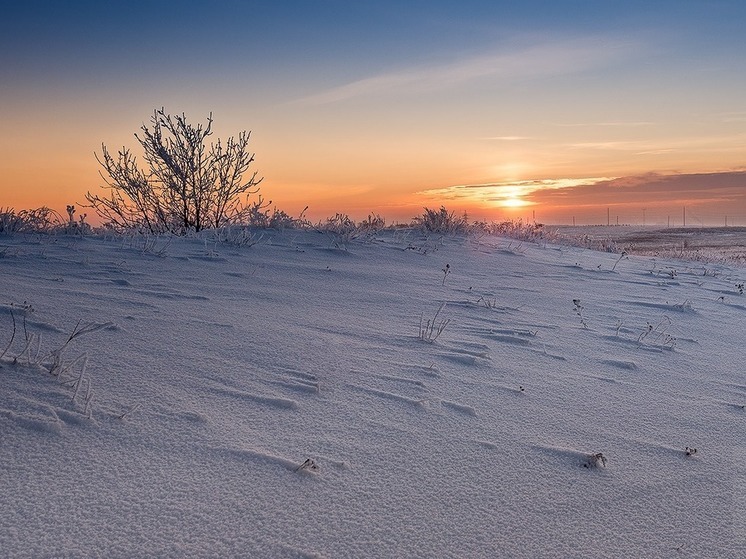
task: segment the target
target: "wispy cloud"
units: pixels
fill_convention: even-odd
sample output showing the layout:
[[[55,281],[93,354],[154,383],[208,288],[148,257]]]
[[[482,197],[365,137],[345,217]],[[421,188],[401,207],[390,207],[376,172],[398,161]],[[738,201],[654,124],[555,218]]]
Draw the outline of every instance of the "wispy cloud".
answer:
[[[515,79],[535,78],[576,73],[609,64],[614,61],[628,56],[639,47],[633,42],[591,38],[590,39],[549,42],[476,56],[438,65],[411,67],[350,82],[298,100],[295,103],[314,105],[332,103],[362,96],[421,93],[451,87],[478,79],[489,78],[494,80],[509,81]]]
[[[504,141],[508,142],[523,141],[534,139],[533,138],[525,136],[497,136],[495,137],[486,137],[481,139],[493,141]]]
[[[722,122],[729,123],[735,123],[746,122],[746,112],[742,111],[737,112],[731,112],[721,113],[715,116],[720,118]]]
[[[677,151],[685,151],[695,149],[699,151],[715,150],[720,152],[734,149],[741,150],[746,140],[745,134],[731,134],[729,135],[699,136],[668,138],[649,140],[602,141],[594,142],[580,142],[565,144],[566,148],[584,150],[598,150],[628,152],[632,152],[638,155],[667,153]]]
[[[571,123],[555,123],[552,125],[559,127],[570,127],[574,128],[591,127],[640,127],[651,126],[657,123],[650,121],[608,121],[606,122],[593,122]]]
[[[665,174],[651,173],[620,177],[572,178],[457,185],[421,191],[417,194],[428,200],[466,205],[471,204],[482,206],[538,206],[557,209],[610,206],[617,207],[635,207],[642,204],[652,206],[670,206],[680,204],[729,204],[732,212],[742,213],[746,207],[746,171],[731,171],[729,172],[689,174]]]
[[[527,197],[538,192],[558,190],[596,184],[613,180],[607,177],[599,178],[575,178],[532,180],[476,184],[455,185],[446,187],[421,191],[418,194],[429,199],[435,199],[440,200],[485,203],[499,205],[510,203],[520,200],[527,204],[531,204]]]
[[[684,203],[691,204],[709,204],[713,203],[728,204],[735,213],[743,212],[746,202],[746,171],[730,171],[717,173],[671,174],[650,173],[591,182],[580,183],[561,192],[550,189],[538,190],[532,193],[531,201],[544,206],[558,208],[562,207],[629,206],[644,204],[654,206],[670,206]]]

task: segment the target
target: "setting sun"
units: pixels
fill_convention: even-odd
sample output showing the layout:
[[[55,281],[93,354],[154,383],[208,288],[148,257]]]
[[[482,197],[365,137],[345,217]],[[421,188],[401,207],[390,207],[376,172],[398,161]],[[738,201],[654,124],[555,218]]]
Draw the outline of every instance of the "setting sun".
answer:
[[[514,198],[508,198],[499,202],[499,205],[506,208],[517,208],[524,207],[531,204],[528,202],[519,198],[512,197]]]

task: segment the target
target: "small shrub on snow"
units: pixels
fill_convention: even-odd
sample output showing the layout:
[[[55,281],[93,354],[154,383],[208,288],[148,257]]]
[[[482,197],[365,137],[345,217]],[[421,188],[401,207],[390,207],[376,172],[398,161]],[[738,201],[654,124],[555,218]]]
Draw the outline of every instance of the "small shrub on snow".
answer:
[[[14,210],[11,208],[4,209],[0,208],[0,233],[12,233],[21,230],[24,222],[20,216],[16,214]]]
[[[134,229],[130,229],[125,231],[121,232],[122,248],[126,248],[138,250],[146,254],[151,254],[162,258],[167,255],[167,251],[172,241],[172,237],[167,234],[152,234],[147,231],[141,231]]]
[[[469,232],[468,219],[465,214],[459,217],[454,212],[450,212],[442,205],[439,210],[433,210],[425,207],[425,212],[421,215],[413,218],[413,224],[421,228],[426,232],[450,234],[458,234]]]
[[[362,231],[374,233],[383,230],[386,226],[386,222],[384,218],[377,214],[373,213],[368,215],[366,219],[361,221],[358,225],[358,229]]]
[[[83,235],[91,232],[92,228],[86,221],[87,213],[79,214],[77,222],[74,216],[76,210],[74,205],[67,205],[66,210],[68,214],[68,221],[64,228],[66,233]]]
[[[494,222],[490,223],[482,222],[476,222],[471,227],[472,231],[498,236],[506,237],[518,240],[535,242],[541,240],[546,241],[551,239],[553,235],[540,223],[525,223],[520,219],[501,222]]]
[[[284,211],[277,208],[274,208],[268,220],[267,226],[272,229],[282,230],[285,229],[301,228],[307,226],[307,222],[303,217],[303,213],[297,218],[292,217]]]
[[[298,218],[294,218],[282,210],[275,207],[270,211],[271,201],[265,203],[263,199],[260,195],[257,201],[249,206],[246,223],[249,227],[263,229],[274,229],[278,230],[304,228],[310,225],[304,217],[307,206],[303,211]]]
[[[347,214],[337,213],[335,216],[327,218],[325,221],[321,221],[313,227],[319,232],[326,234],[329,238],[332,245],[337,248],[347,250],[347,244],[356,237],[357,227],[354,221]]]
[[[317,231],[325,233],[330,239],[333,245],[337,248],[347,249],[347,245],[353,240],[364,241],[373,239],[378,232],[385,228],[385,220],[377,214],[369,214],[366,220],[361,221],[358,225],[349,215],[342,213],[338,213],[318,223],[312,227]]]
[[[51,232],[62,227],[62,220],[60,214],[45,206],[40,208],[27,210],[21,210],[16,213],[12,208],[0,209],[0,234],[4,233],[8,234],[18,232]]]
[[[357,226],[348,214],[338,213],[333,216],[326,219],[325,222],[321,222],[315,227],[319,230],[328,233],[333,233],[342,236],[350,237],[357,229]]]
[[[255,245],[262,240],[264,234],[258,234],[254,232],[249,228],[244,226],[228,226],[213,230],[213,237],[215,241],[239,247],[250,247]]]

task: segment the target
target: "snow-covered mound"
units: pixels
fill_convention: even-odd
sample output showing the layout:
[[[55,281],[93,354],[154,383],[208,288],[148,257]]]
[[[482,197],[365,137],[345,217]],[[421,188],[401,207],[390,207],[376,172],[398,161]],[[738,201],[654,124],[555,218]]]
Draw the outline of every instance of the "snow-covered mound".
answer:
[[[723,266],[666,262],[549,245],[522,244],[504,239],[425,238],[414,232],[387,232],[365,241],[347,242],[317,232],[268,233],[252,246],[200,239],[94,238],[16,236],[0,239],[0,556],[13,557],[743,557],[746,541],[746,373],[744,271]]]

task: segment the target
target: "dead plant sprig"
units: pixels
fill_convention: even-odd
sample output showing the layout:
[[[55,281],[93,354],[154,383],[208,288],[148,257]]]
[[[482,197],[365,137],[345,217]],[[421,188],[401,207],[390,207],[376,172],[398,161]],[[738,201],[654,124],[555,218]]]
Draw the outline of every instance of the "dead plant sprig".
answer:
[[[580,319],[580,323],[583,329],[589,329],[583,313],[584,309],[583,305],[581,303],[580,299],[573,299],[574,310],[576,314]]]
[[[677,341],[675,337],[668,333],[668,329],[672,325],[672,321],[668,316],[664,315],[662,319],[655,325],[647,321],[645,327],[639,336],[637,341],[639,346],[646,345],[659,347],[673,349]]]
[[[623,250],[619,257],[615,262],[612,268],[611,267],[611,271],[615,271],[615,269],[621,260],[627,257],[627,252]]]
[[[497,309],[497,300],[495,296],[491,298],[484,296],[480,296],[476,303],[482,303],[486,309]]]
[[[424,315],[420,316],[419,335],[420,339],[429,343],[433,343],[439,337],[450,322],[450,319],[443,319],[438,322],[438,317],[446,304],[444,301],[440,306],[432,319],[424,320]]]
[[[77,338],[86,334],[92,333],[103,329],[112,327],[113,323],[109,322],[103,323],[89,323],[82,326],[80,319],[65,342],[58,348],[52,351],[50,355],[52,362],[49,367],[49,372],[54,376],[58,376],[69,368],[64,366],[64,352],[70,342]]]
[[[319,470],[319,467],[315,460],[308,458],[302,463],[297,467],[293,470],[296,472],[307,470],[315,472]]]
[[[586,462],[582,465],[586,468],[597,468],[606,467],[607,459],[602,452],[587,455]]]
[[[16,332],[16,323],[15,316],[13,312],[13,306],[11,303],[10,309],[10,313],[13,327],[10,340],[6,347],[0,355],[0,359],[2,359],[8,351],[12,345],[15,338]]]
[[[449,266],[448,262],[442,270],[444,274],[443,281],[442,279],[442,284],[444,287],[446,278],[450,273],[451,272],[450,265]]]

